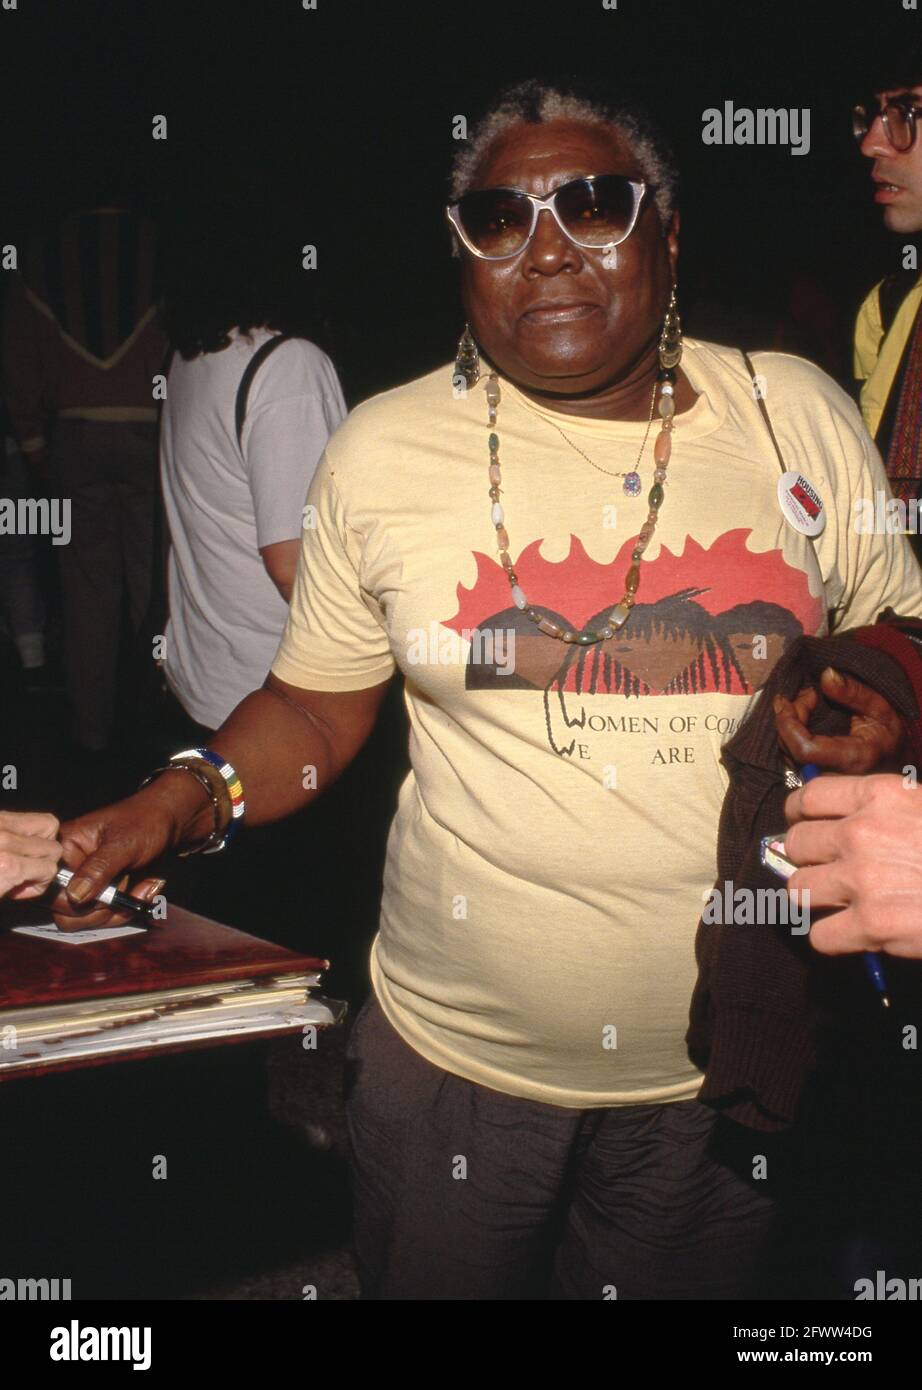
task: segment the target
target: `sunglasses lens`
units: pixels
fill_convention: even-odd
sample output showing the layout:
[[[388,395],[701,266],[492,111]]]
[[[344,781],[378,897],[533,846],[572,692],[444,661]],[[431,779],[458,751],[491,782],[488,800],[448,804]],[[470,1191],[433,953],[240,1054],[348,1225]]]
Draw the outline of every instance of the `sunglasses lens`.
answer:
[[[523,195],[504,190],[484,190],[465,194],[458,203],[459,218],[465,234],[471,244],[483,255],[489,257],[500,257],[512,255],[523,248],[527,240],[532,218],[530,201]]]
[[[629,234],[634,214],[634,192],[630,181],[621,175],[605,175],[590,179],[577,181],[560,190],[557,201],[557,211],[568,233],[577,243],[585,246],[598,247],[621,241]]]

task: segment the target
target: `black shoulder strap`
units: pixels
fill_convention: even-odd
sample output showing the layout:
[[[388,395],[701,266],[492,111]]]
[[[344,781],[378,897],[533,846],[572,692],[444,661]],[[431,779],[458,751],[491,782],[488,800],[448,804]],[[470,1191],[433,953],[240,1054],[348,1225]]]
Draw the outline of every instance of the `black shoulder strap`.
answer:
[[[246,417],[248,397],[253,380],[260,367],[276,348],[296,335],[288,334],[278,334],[268,340],[254,353],[242,375],[237,392],[235,404],[235,428],[238,447],[241,445],[242,433]]]
[[[878,298],[880,317],[884,335],[888,333],[903,301],[918,279],[918,270],[899,269],[881,280],[878,290]]]
[[[779,447],[763,395],[757,384],[757,375],[753,364],[747,352],[741,349],[742,355],[753,384],[753,395],[757,403],[767,427],[782,474],[788,471]]]

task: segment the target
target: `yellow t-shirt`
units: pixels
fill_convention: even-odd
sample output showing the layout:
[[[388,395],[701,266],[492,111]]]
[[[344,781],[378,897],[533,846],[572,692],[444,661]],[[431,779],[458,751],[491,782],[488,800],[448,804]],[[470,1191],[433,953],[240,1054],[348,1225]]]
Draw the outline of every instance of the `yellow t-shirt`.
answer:
[[[498,557],[489,496],[485,381],[455,400],[448,366],[360,405],[332,437],[308,495],[317,519],[306,531],[290,617],[272,670],[302,688],[330,691],[368,688],[400,668],[406,677],[411,764],[389,837],[380,925],[370,958],[374,990],[391,1024],[419,1054],[450,1072],[510,1094],[570,1108],[688,1099],[701,1083],[683,1044],[695,971],[693,942],[704,898],[716,876],[716,829],[727,780],[718,755],[774,661],[794,635],[825,633],[828,608],[838,628],[873,622],[883,607],[922,613],[922,576],[903,537],[860,534],[851,523],[853,499],[887,487],[882,465],[851,401],[818,368],[786,354],[757,355],[767,403],[788,467],[802,469],[827,504],[828,524],[815,546],[786,522],[777,502],[778,465],[739,352],[686,340],[683,367],[699,395],[693,409],[677,417],[661,521],[641,567],[639,602],[622,634],[599,649],[572,648],[545,636],[514,608]],[[644,491],[633,499],[560,438],[555,423],[602,469],[633,469],[646,426],[566,417],[533,404],[504,379],[498,421],[504,514],[519,580],[531,604],[578,627],[599,621],[622,597],[630,549],[647,511],[655,425],[640,463]],[[344,863],[362,847],[343,844]]]

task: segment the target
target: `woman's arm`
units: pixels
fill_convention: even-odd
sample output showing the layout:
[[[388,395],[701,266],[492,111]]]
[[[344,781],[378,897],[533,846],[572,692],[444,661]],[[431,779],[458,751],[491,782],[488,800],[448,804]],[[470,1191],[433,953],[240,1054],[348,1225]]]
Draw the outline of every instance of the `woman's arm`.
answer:
[[[260,548],[259,553],[267,573],[286,603],[290,605],[301,547],[301,540],[284,540]]]
[[[244,787],[247,823],[258,824],[280,819],[295,812],[332,785],[362,747],[371,732],[389,681],[361,690],[342,692],[309,691],[289,684],[270,674],[264,687],[245,698],[211,740],[211,746],[236,768]],[[128,919],[103,909],[75,914],[73,906],[91,901],[98,892],[130,870],[142,868],[167,850],[193,845],[207,838],[213,827],[213,812],[202,785],[187,773],[178,770],[165,773],[133,796],[64,824],[61,831],[65,863],[76,872],[72,881],[54,902],[55,919],[63,929],[117,924]],[[159,880],[146,880],[133,890],[139,896],[153,896],[161,886]]]

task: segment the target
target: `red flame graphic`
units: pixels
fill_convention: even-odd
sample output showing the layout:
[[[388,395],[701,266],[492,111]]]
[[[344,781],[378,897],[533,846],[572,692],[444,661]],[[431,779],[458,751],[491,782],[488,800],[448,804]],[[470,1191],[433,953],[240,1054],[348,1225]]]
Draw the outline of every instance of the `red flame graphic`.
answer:
[[[694,600],[714,616],[734,606],[759,600],[774,603],[790,611],[801,623],[806,634],[815,634],[823,617],[823,600],[810,594],[806,573],[786,563],[781,549],[753,553],[745,545],[753,531],[741,528],[724,533],[707,549],[688,536],[682,554],[675,554],[663,545],[656,560],[642,562],[639,601],[649,605],[686,587],[704,590]],[[571,535],[570,549],[564,560],[550,563],[539,554],[543,537],[527,545],[514,564],[521,587],[535,606],[562,614],[575,629],[581,629],[592,615],[620,600],[635,538],[627,539],[613,560],[604,565],[590,558],[578,536]],[[456,630],[471,629],[512,605],[509,584],[501,564],[480,552],[473,552],[479,571],[473,587],[457,586],[458,613],[442,623]]]

